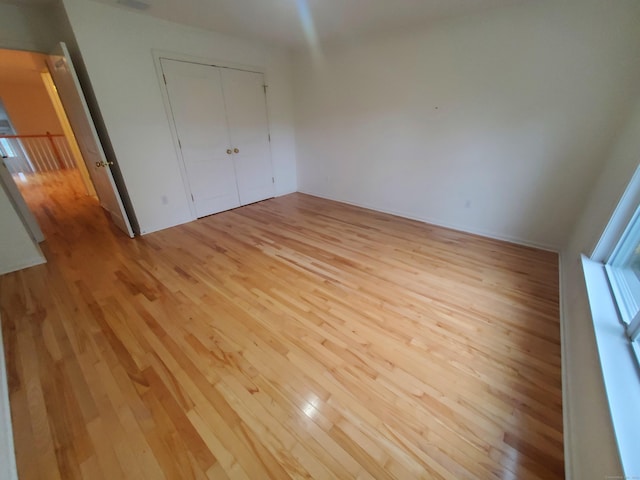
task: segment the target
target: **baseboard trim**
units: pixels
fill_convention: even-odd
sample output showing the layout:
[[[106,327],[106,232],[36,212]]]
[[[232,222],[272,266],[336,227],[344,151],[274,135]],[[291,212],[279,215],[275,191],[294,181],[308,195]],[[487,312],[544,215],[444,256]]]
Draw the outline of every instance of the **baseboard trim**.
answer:
[[[293,189],[295,190],[289,190],[278,192],[275,193],[275,198],[281,197],[287,195],[292,194],[297,192],[297,190]]]
[[[18,479],[11,419],[5,358],[2,331],[0,327],[0,480],[16,480]]]
[[[570,343],[566,323],[567,318],[566,309],[567,302],[563,294],[565,290],[564,285],[563,261],[566,256],[565,252],[559,251],[559,304],[560,326],[561,361],[562,401],[563,423],[563,442],[565,473],[565,480],[572,480],[573,476],[573,459],[570,446],[572,442],[571,415],[570,411],[571,397],[568,368],[569,348]]]
[[[431,218],[416,216],[405,212],[382,208],[368,204],[347,200],[340,198],[303,189],[299,189],[298,192],[308,195],[326,199],[371,210],[422,222],[428,224],[479,236],[483,237],[507,242],[528,247],[558,253],[560,252],[558,246],[531,241],[517,237],[507,236],[481,230],[477,230],[464,228],[458,225]]]

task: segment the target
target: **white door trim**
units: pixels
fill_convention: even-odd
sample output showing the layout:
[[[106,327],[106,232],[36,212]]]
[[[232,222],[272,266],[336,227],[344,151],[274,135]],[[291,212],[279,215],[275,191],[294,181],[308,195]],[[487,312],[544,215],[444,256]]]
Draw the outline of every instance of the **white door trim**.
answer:
[[[13,437],[10,409],[8,384],[2,335],[2,330],[0,327],[0,479],[7,480],[18,480]]]

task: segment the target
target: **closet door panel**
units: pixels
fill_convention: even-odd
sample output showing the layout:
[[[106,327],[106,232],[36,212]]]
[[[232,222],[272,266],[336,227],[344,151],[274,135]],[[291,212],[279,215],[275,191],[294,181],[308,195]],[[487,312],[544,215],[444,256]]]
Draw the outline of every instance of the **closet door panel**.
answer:
[[[233,155],[227,152],[230,148],[229,135],[225,111],[225,104],[222,89],[221,69],[206,65],[163,59],[161,63],[166,82],[170,106],[176,128],[189,185],[197,216],[201,217],[240,206],[240,199],[238,193]]]
[[[271,159],[263,74],[225,68],[221,69],[222,83],[229,127],[231,144],[234,149],[234,155],[238,188],[241,204],[248,204],[274,196],[273,172]]]

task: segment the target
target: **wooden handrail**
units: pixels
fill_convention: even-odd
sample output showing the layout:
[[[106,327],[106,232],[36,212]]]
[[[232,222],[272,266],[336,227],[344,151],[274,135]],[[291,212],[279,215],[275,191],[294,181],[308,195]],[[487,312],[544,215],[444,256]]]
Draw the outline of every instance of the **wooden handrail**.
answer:
[[[0,135],[0,138],[13,139],[21,140],[22,139],[47,139],[50,148],[54,159],[60,169],[65,169],[66,166],[56,145],[52,138],[57,137],[65,137],[64,134],[52,134],[47,131],[46,134],[15,135]]]
[[[0,138],[13,138],[17,139],[26,138],[38,138],[59,137],[64,137],[64,134],[52,134],[46,133],[48,134],[41,134],[19,135],[4,135],[0,134]]]

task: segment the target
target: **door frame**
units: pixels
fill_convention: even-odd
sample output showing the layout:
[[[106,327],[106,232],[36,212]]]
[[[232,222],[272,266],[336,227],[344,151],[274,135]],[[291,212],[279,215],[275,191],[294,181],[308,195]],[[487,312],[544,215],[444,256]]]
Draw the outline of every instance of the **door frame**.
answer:
[[[175,153],[175,157],[178,164],[181,175],[185,196],[191,216],[191,222],[198,219],[194,203],[191,197],[191,191],[189,183],[184,160],[178,139],[177,127],[172,113],[167,86],[165,82],[161,62],[162,59],[191,63],[216,67],[226,68],[262,74],[265,85],[268,89],[269,84],[265,67],[261,67],[237,63],[218,59],[196,56],[157,49],[151,51],[159,87]],[[267,118],[267,129],[270,137],[270,121],[268,97],[265,91],[265,103]],[[270,155],[273,170],[273,154],[271,148],[271,142],[269,142]]]

